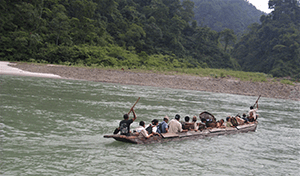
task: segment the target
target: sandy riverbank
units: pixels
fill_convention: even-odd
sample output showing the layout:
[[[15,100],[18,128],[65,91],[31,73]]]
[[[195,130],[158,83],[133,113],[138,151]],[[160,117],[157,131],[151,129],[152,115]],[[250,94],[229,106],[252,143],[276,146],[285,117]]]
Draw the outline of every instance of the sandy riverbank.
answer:
[[[201,77],[185,75],[167,75],[152,73],[139,73],[126,70],[106,70],[90,68],[82,68],[54,65],[40,65],[21,63],[10,64],[11,67],[17,68],[23,70],[23,71],[47,74],[58,76],[68,79],[78,79],[91,81],[115,83],[135,85],[160,87],[169,88],[204,91],[220,93],[238,94],[243,95],[256,96],[261,95],[264,97],[295,100],[300,102],[300,83],[296,84],[295,86],[271,82],[258,82],[240,81],[235,79],[219,78]],[[3,74],[1,70],[0,68],[0,74]],[[33,74],[28,76],[34,76]]]
[[[26,71],[17,68],[11,67],[15,65],[16,65],[9,62],[4,61],[0,61],[0,75],[8,75],[25,76],[40,77],[57,78],[62,78],[58,75],[56,75],[48,73],[37,73]]]

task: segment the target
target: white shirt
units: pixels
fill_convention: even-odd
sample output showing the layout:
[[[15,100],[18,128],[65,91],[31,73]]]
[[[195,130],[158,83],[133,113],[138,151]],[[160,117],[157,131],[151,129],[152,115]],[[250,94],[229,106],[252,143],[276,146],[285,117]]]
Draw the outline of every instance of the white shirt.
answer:
[[[173,119],[169,122],[168,127],[169,125],[169,133],[183,132],[182,131],[182,125],[178,120],[174,119]]]
[[[143,126],[140,126],[135,129],[137,133],[138,131],[139,135],[141,135],[147,138],[148,137],[148,133],[147,132]]]
[[[152,124],[152,132],[157,132],[157,126],[153,126]],[[149,124],[145,129],[149,127],[151,124]]]
[[[152,128],[152,132],[157,132],[157,126],[153,126]]]
[[[249,111],[249,117],[251,112],[253,113],[254,120],[255,119],[256,121],[257,116],[256,115],[256,111],[259,109],[257,108],[255,109],[253,109]]]

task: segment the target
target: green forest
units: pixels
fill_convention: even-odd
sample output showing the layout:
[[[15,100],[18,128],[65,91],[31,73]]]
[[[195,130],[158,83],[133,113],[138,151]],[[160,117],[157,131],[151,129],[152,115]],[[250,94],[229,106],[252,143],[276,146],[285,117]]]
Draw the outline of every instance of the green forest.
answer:
[[[295,0],[269,0],[269,8],[273,9],[272,13],[268,15],[261,15],[260,20],[261,24],[255,23],[249,26],[249,31],[243,35],[239,42],[235,46],[231,55],[237,60],[244,71],[261,72],[272,74],[275,77],[284,77],[289,76],[299,80],[300,76],[300,12],[299,1]]]
[[[222,0],[130,0],[7,0],[0,2],[0,11],[1,15],[0,22],[0,59],[8,61],[18,61],[108,67],[143,68],[149,69],[154,68],[166,69],[179,68],[217,68],[233,70],[241,70],[253,72],[261,72],[278,77],[291,77],[299,80],[300,58],[300,36],[299,32],[300,26],[299,0],[269,0],[269,7],[274,11],[267,15],[258,11],[245,0],[236,0],[232,3]],[[211,7],[221,13],[205,12],[205,7]],[[207,25],[203,20],[212,21],[209,19],[218,19]]]

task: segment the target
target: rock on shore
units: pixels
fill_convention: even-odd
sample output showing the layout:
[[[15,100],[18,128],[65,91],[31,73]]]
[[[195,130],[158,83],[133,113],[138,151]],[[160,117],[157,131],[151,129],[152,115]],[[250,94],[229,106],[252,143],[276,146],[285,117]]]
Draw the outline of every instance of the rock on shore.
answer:
[[[219,78],[202,77],[186,75],[168,75],[152,73],[139,73],[128,70],[107,70],[92,68],[82,68],[65,66],[55,65],[41,65],[22,63],[10,65],[12,66],[26,71],[42,73],[49,73],[57,75],[67,79],[78,79],[91,81],[115,83],[135,85],[161,87],[178,89],[195,90],[212,92],[256,96],[260,95],[264,97],[295,100],[300,102],[300,84],[292,85],[283,84],[278,82],[260,82],[240,81],[235,79]]]

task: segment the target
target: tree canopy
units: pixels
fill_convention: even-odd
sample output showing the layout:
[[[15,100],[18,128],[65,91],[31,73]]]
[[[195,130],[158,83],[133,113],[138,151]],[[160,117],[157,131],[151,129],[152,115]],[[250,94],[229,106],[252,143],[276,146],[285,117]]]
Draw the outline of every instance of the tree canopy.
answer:
[[[283,77],[290,76],[299,79],[300,77],[300,9],[298,0],[290,0],[286,1],[282,0],[269,0],[269,7],[275,10],[270,14],[261,16],[260,20],[262,24],[255,23],[250,26],[248,33],[244,34],[240,41],[236,44],[232,55],[237,59],[243,70],[250,71],[269,73],[276,77]]]
[[[195,67],[230,68],[234,69],[236,66],[228,53],[224,52],[219,42],[219,32],[214,31],[207,27],[199,27],[193,19],[194,15],[194,3],[188,0],[109,0],[16,0],[14,1],[0,1],[0,11],[1,15],[0,30],[1,35],[0,46],[0,55],[2,60],[19,61],[25,61],[34,60],[40,62],[58,63],[63,62],[93,64],[129,64],[140,66],[147,63],[146,60],[151,56],[160,55],[165,56],[163,60],[176,61],[183,64],[177,66]],[[97,47],[99,51],[109,47],[112,50],[119,50],[118,47],[138,57],[135,61],[124,62],[130,58],[116,54],[107,54],[96,52]]]
[[[268,5],[274,11],[270,14],[261,16],[258,22],[257,19],[262,13],[245,0],[126,0],[15,0],[13,1],[0,1],[0,56],[1,60],[16,61],[31,61],[49,63],[60,63],[108,66],[189,68],[206,67],[214,68],[239,69],[247,71],[270,73],[276,76],[290,76],[299,79],[300,67],[300,19],[299,0],[270,0]],[[248,29],[239,39],[235,35],[244,31],[247,25]]]

